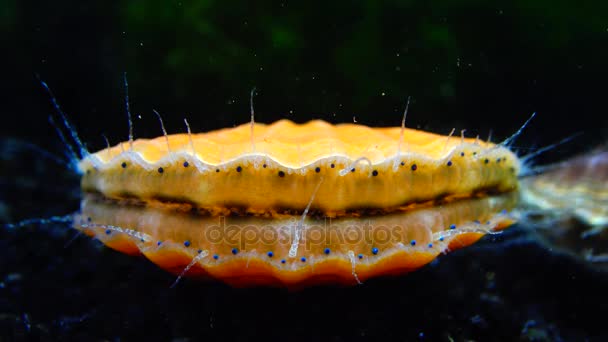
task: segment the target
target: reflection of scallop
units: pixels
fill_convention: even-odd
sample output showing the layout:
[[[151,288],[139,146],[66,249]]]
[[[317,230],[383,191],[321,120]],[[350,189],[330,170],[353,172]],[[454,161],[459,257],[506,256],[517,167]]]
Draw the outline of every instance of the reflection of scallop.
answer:
[[[428,263],[441,252],[471,244],[486,232],[506,227],[511,221],[499,211],[512,207],[513,197],[483,197],[490,192],[508,192],[518,187],[519,160],[512,152],[501,146],[462,137],[449,137],[403,128],[371,128],[354,124],[332,125],[320,120],[299,125],[283,119],[271,125],[253,124],[201,134],[176,134],[155,139],[130,141],[86,156],[78,165],[83,173],[82,188],[86,195],[75,226],[97,237],[111,247],[129,254],[143,254],[162,267],[176,273],[198,274],[220,279],[236,285],[281,284],[292,286],[323,282],[351,283],[377,275],[407,272]]]
[[[76,227],[97,238],[110,247],[128,254],[141,254],[168,271],[179,274],[192,262],[186,275],[219,279],[235,286],[244,286],[260,284],[296,286],[324,283],[352,284],[375,276],[406,273],[427,264],[440,254],[472,244],[487,232],[504,228],[513,222],[503,211],[512,209],[516,201],[516,192],[499,196],[475,198],[447,202],[436,206],[424,205],[383,215],[355,217],[342,217],[333,219],[310,217],[302,222],[303,232],[297,255],[292,258],[288,257],[294,231],[301,221],[288,216],[277,218],[246,216],[217,217],[194,214],[188,210],[160,205],[148,205],[130,200],[106,200],[97,195],[86,195],[82,205],[82,211],[75,221]]]

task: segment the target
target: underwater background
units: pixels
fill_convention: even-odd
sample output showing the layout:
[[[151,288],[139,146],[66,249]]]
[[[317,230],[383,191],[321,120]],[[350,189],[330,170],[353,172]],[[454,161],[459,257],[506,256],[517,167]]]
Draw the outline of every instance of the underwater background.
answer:
[[[149,138],[163,134],[152,110],[159,110],[169,133],[184,132],[183,118],[187,118],[194,132],[234,126],[249,121],[249,93],[255,87],[256,121],[269,123],[285,117],[298,122],[321,119],[334,123],[355,121],[370,126],[399,126],[408,95],[412,99],[406,125],[442,134],[465,129],[468,136],[501,141],[515,132],[534,112],[538,113],[513,146],[523,156],[574,134],[575,138],[534,159],[538,165],[560,161],[605,143],[608,132],[608,3],[597,1],[293,1],[236,2],[216,1],[31,1],[3,0],[0,7],[2,123],[0,129],[0,223],[65,214],[79,210],[79,177],[58,158],[66,160],[66,148],[47,119],[55,110],[39,80],[45,80],[90,151],[105,148],[104,134],[113,145],[128,138],[123,75],[127,75],[135,136]],[[581,222],[567,222],[574,232],[558,236],[524,221],[471,247],[444,256],[419,271],[396,278],[374,279],[354,288],[318,287],[296,292],[274,289],[233,289],[224,285],[184,279],[174,288],[169,288],[175,278],[143,259],[121,255],[63,225],[47,224],[0,230],[0,340],[247,340],[255,336],[270,339],[347,341],[362,339],[380,339],[457,341],[470,340],[580,341],[608,339],[605,318],[608,314],[608,275],[604,264],[587,262],[581,252],[588,242],[580,238]],[[608,237],[596,236],[593,245],[596,250],[606,248]]]

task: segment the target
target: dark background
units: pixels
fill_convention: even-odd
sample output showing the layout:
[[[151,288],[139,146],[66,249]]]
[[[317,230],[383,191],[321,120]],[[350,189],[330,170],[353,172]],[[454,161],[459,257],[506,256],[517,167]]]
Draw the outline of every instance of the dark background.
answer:
[[[446,134],[454,127],[487,137],[491,128],[497,140],[511,134],[535,111],[539,114],[521,140],[522,147],[547,144],[579,131],[586,134],[567,148],[583,149],[587,143],[601,141],[607,130],[605,94],[608,53],[608,5],[597,1],[534,1],[439,1],[431,5],[424,1],[345,1],[269,2],[227,5],[221,1],[64,1],[46,2],[6,0],[1,12],[4,52],[2,91],[3,133],[45,143],[56,141],[45,119],[53,110],[35,75],[48,82],[62,106],[92,149],[104,147],[102,132],[114,143],[127,139],[122,73],[128,74],[133,112],[143,117],[135,122],[137,136],[154,137],[161,133],[151,109],[159,109],[170,132],[184,131],[182,117],[187,117],[197,132],[239,124],[248,121],[250,89],[257,87],[259,94],[255,100],[258,120],[267,123],[284,117],[300,122],[318,118],[333,122],[350,122],[355,115],[358,122],[374,126],[398,126],[407,95],[414,99],[407,125]]]
[[[600,1],[300,1],[233,3],[222,1],[31,1],[3,0],[0,9],[0,70],[2,165],[0,216],[3,222],[68,213],[78,208],[78,179],[27,145],[31,143],[62,157],[66,150],[47,119],[54,107],[36,77],[46,81],[91,151],[104,147],[103,133],[114,143],[126,140],[128,132],[124,101],[123,73],[127,72],[131,103],[137,137],[154,137],[162,133],[152,109],[162,112],[168,132],[185,132],[182,118],[187,117],[194,132],[244,124],[249,118],[249,92],[256,86],[256,121],[271,122],[285,117],[299,122],[320,118],[335,123],[356,121],[371,126],[399,126],[407,96],[413,97],[406,125],[445,134],[453,128],[486,138],[492,129],[495,142],[513,134],[534,111],[538,114],[514,146],[522,155],[581,131],[582,135],[537,159],[538,163],[555,162],[604,142],[608,129],[606,96],[608,72],[608,3]],[[347,340],[357,337],[396,337],[400,339],[474,339],[579,340],[607,335],[603,326],[594,322],[594,309],[606,316],[606,275],[577,260],[563,255],[538,241],[527,226],[518,225],[499,238],[485,239],[479,246],[440,258],[440,263],[400,279],[379,280],[355,289],[318,288],[295,294],[274,290],[237,290],[185,280],[177,289],[169,289],[172,278],[141,260],[121,256],[81,237],[64,249],[72,233],[49,224],[14,232],[2,231],[1,335],[19,339],[150,337],[166,340],[175,337],[245,338],[253,333],[284,338]]]

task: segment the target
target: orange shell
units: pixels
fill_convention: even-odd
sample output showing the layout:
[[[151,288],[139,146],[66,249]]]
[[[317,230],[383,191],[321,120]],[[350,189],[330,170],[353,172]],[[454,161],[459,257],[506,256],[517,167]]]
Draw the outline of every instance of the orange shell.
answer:
[[[158,200],[162,202],[189,203],[198,208],[215,213],[246,212],[256,214],[301,211],[305,208],[318,187],[312,208],[332,217],[348,211],[364,209],[392,209],[409,203],[425,201],[448,195],[467,196],[476,191],[491,189],[503,192],[517,188],[518,158],[505,147],[470,139],[442,136],[406,128],[400,144],[401,129],[397,127],[389,128],[373,128],[352,124],[331,125],[323,121],[311,121],[302,125],[282,120],[270,125],[256,123],[251,136],[251,125],[245,124],[237,127],[200,134],[176,134],[149,140],[142,139],[124,143],[88,156],[79,163],[83,172],[82,189],[86,192],[98,192],[109,198],[135,198],[145,201]]]

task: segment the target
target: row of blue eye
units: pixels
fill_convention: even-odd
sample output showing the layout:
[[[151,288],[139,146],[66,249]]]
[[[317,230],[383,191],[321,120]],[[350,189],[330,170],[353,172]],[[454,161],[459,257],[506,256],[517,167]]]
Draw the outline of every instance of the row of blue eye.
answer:
[[[377,255],[380,249],[373,247],[371,251],[373,255]],[[234,255],[238,254],[239,250],[237,248],[233,248],[230,252]],[[324,254],[329,255],[331,252],[331,248],[324,248]],[[187,240],[184,243],[185,248],[191,246],[191,242]],[[274,257],[274,252],[270,251],[266,254],[270,258]],[[415,247],[416,241],[411,239],[410,245]],[[220,255],[214,254],[212,259],[218,260]],[[307,261],[306,257],[301,257],[301,262],[305,262]],[[362,254],[358,254],[358,258],[361,259],[365,256]],[[427,248],[432,248],[434,244],[429,243]],[[281,263],[285,264],[286,260],[282,258]],[[158,240],[157,245],[160,246],[162,242]],[[440,237],[439,241],[443,241],[445,239],[442,237]],[[202,250],[198,250],[198,254],[202,252]]]
[[[374,246],[371,250],[373,255],[378,255],[379,249]],[[237,248],[233,248],[231,251],[233,255],[237,255],[239,251]],[[330,248],[324,248],[324,254],[329,255],[331,252]],[[184,243],[184,247],[190,247],[191,243],[188,239]],[[268,257],[271,258],[275,255],[271,250],[267,254]],[[410,243],[411,247],[416,245],[416,240],[411,240]],[[214,254],[212,259],[219,260],[219,255]],[[449,228],[452,229],[456,229],[456,224],[451,224]],[[306,262],[307,259],[305,257],[301,257],[301,262]],[[110,229],[107,229],[105,233],[108,235],[112,232]],[[361,259],[364,257],[363,254],[358,254],[358,258]],[[434,244],[429,243],[427,248],[432,248]],[[443,236],[439,238],[439,241],[445,241]],[[162,241],[158,241],[157,244],[159,247],[162,243]],[[281,263],[285,264],[286,260],[282,258]],[[198,250],[198,254],[202,252],[202,250]]]
[[[189,240],[185,240],[187,241],[184,241],[184,246],[186,247],[190,247],[191,243]],[[378,253],[378,249],[376,247],[372,248],[372,254],[376,255]],[[235,255],[238,254],[239,250],[237,248],[233,248],[231,252]],[[326,248],[325,247],[324,252],[327,256],[331,252],[330,248]],[[452,223],[449,227],[451,230],[456,229],[456,225]],[[411,247],[416,245],[416,240],[411,240],[410,243]],[[273,257],[273,253],[274,252],[270,251],[267,253],[268,257]],[[108,229],[104,232],[108,235],[110,235],[112,231]],[[433,248],[433,244],[429,242],[428,246],[429,248]],[[157,244],[159,247],[162,243],[162,241],[158,241]],[[440,237],[439,241],[443,241],[443,237]],[[361,259],[363,255],[359,254],[359,258]],[[477,219],[474,223],[480,223]],[[305,258],[304,257],[302,261],[304,262]],[[503,210],[504,213],[507,210]]]
[[[233,255],[237,255],[239,251],[237,248],[233,248],[231,251]],[[377,255],[379,251],[375,246],[372,250],[372,254]],[[184,243],[184,247],[190,247],[191,243],[188,239]],[[329,248],[325,248],[324,251],[325,254],[328,255],[332,252]],[[271,258],[275,255],[271,250],[266,255]],[[416,241],[411,239],[410,245],[415,247]],[[215,254],[212,256],[215,260],[219,259],[219,255]],[[108,228],[105,233],[108,235],[110,235],[112,231]],[[434,244],[429,243],[427,248],[432,248]],[[306,258],[302,256],[301,261],[306,263]],[[359,254],[357,258],[361,259],[363,258],[363,254]],[[158,241],[156,246],[160,246],[162,243],[162,241]],[[438,241],[444,241],[444,237],[440,237]],[[203,251],[199,249],[198,252],[199,254]],[[285,263],[284,258],[280,262]],[[141,239],[142,243],[145,240]],[[452,228],[453,229],[456,227]]]

